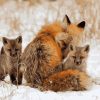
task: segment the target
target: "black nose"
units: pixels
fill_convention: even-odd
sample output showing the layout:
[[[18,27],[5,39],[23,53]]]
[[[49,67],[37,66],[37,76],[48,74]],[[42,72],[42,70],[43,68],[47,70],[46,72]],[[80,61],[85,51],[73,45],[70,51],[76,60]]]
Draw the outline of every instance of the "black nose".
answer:
[[[15,54],[11,54],[12,57],[14,57],[18,54],[16,52]]]
[[[80,62],[76,62],[77,65],[80,65],[82,63]]]

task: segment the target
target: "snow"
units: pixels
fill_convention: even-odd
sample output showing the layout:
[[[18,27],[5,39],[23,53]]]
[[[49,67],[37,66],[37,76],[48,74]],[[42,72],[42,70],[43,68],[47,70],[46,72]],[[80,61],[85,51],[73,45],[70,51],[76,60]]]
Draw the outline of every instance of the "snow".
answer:
[[[85,20],[87,24],[85,29],[84,36],[82,44],[90,44],[90,50],[88,62],[87,61],[88,66],[87,71],[88,73],[93,79],[95,81],[93,87],[89,90],[82,92],[83,91],[75,92],[71,91],[61,92],[54,92],[50,91],[42,92],[37,89],[22,85],[17,87],[18,86],[12,85],[9,81],[9,77],[6,77],[6,82],[0,82],[0,100],[52,100],[100,100],[100,66],[99,68],[100,62],[100,35],[100,16],[99,18],[100,12],[99,10],[100,6],[100,0],[96,0],[99,2],[95,2],[95,0],[58,0],[55,2],[43,2],[43,0],[42,0],[42,4],[38,4],[36,3],[33,5],[29,5],[28,2],[23,2],[20,0],[16,2],[13,0],[8,0],[6,3],[0,6],[0,48],[2,45],[1,37],[6,36],[12,38],[19,36],[17,35],[22,35],[23,37],[23,50],[27,45],[35,36],[43,24],[52,22],[56,20],[63,20],[64,15],[66,14],[70,17],[71,21],[77,23],[83,20]]]
[[[20,86],[17,88],[16,86],[9,84],[7,84],[3,82],[0,83],[1,84],[0,91],[0,100],[52,100],[50,99],[55,100],[67,100],[65,99],[70,100],[90,100],[88,99],[93,100],[100,100],[100,94],[99,96],[100,91],[100,89],[99,91],[100,86],[96,85],[93,86],[91,90],[86,91],[82,92],[83,91],[75,92],[71,91],[63,92],[59,92],[57,93],[52,91],[48,91],[42,92],[36,89],[28,87],[29,86]]]

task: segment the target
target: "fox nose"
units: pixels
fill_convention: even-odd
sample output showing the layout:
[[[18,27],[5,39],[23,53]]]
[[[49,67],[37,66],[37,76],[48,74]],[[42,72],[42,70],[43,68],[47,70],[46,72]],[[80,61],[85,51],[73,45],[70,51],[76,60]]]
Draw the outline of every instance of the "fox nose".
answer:
[[[17,55],[13,54],[12,54],[13,57]]]
[[[18,54],[16,53],[12,53],[11,56],[14,57]]]
[[[82,63],[78,61],[77,60],[76,64],[79,65]]]

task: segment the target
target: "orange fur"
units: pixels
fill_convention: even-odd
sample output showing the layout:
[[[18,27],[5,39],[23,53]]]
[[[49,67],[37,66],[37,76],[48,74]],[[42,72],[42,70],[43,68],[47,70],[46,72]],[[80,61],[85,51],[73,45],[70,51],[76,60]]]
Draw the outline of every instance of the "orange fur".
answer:
[[[70,69],[60,72],[54,74],[50,76],[44,80],[43,85],[44,89],[48,90],[59,91],[73,90],[74,91],[80,91],[88,89],[91,85],[91,80],[89,76],[87,74],[76,69],[77,70],[73,69],[75,70],[71,69]]]
[[[50,33],[53,37],[55,37],[61,32],[63,32],[63,29],[60,22],[55,22],[53,23],[48,25],[44,25],[40,31],[39,34],[44,33],[48,33],[46,32]]]
[[[60,32],[64,32],[68,38],[69,35],[70,36],[73,38],[72,44],[77,45],[79,45],[81,41],[83,34],[84,28],[78,27],[79,26],[73,23],[66,25],[67,21],[66,23],[64,22],[55,22],[53,23],[48,25],[44,25],[40,31],[39,34],[44,33],[48,33],[52,36],[54,37],[52,38],[57,38],[55,37],[60,36],[58,35],[62,33]],[[63,37],[65,36],[61,37],[61,38],[65,38]]]
[[[56,67],[57,64],[58,66],[61,61],[62,57],[61,47],[60,49],[59,45],[51,38],[53,37],[47,36],[46,35],[41,33],[41,37],[40,35],[38,36],[42,38],[41,39],[42,43],[48,48],[50,48],[50,52],[49,50],[47,51],[51,54],[53,54],[49,61],[51,66],[52,67]],[[55,58],[56,56],[56,60]],[[54,59],[55,59],[55,60],[54,61]],[[57,62],[57,60],[58,60],[58,61]],[[48,67],[48,66],[47,65],[47,67]]]
[[[24,53],[23,53],[21,58],[22,60],[22,64],[23,62],[26,66],[24,67],[26,67],[26,71],[24,75],[25,78],[27,82],[33,84],[31,85],[36,84],[40,84],[42,83],[38,80],[42,80],[41,81],[45,78],[54,73],[57,66],[61,63],[62,59],[62,54],[61,49],[54,39],[49,35],[41,33],[42,34],[38,34],[34,40],[28,45],[24,51]]]

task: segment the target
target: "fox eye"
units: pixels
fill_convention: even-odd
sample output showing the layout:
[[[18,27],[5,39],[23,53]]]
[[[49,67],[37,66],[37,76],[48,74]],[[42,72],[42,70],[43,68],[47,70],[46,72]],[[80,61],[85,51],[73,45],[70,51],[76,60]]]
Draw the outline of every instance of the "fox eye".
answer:
[[[84,56],[81,56],[80,59],[84,59]]]
[[[76,56],[72,56],[72,58],[76,59]]]
[[[19,49],[15,49],[15,51],[19,51]]]
[[[10,52],[12,50],[10,49],[6,49]]]

